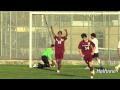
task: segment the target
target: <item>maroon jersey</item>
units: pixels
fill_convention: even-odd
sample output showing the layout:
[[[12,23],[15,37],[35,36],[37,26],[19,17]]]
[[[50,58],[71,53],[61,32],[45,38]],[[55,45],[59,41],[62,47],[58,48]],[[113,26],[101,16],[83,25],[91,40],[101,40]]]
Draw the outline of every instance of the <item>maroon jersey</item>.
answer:
[[[65,37],[61,37],[61,39],[58,37],[56,36],[54,37],[55,41],[55,51],[59,52],[63,51],[64,52],[65,51],[64,46],[64,42],[67,38],[64,36]]]
[[[88,42],[85,42],[83,39],[79,44],[78,48],[81,49],[82,53],[85,55],[91,55],[92,49],[92,47],[95,47],[95,45],[92,41],[88,40]]]

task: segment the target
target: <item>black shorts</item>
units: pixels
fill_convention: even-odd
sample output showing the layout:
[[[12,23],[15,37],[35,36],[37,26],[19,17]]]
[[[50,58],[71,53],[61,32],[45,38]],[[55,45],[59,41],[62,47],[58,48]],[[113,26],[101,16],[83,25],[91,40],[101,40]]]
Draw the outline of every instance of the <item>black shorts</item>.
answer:
[[[41,58],[44,63],[44,64],[45,67],[49,67],[50,65],[48,59],[48,57],[46,56],[42,56]]]
[[[98,53],[94,53],[93,58],[98,58],[99,56],[99,54]]]

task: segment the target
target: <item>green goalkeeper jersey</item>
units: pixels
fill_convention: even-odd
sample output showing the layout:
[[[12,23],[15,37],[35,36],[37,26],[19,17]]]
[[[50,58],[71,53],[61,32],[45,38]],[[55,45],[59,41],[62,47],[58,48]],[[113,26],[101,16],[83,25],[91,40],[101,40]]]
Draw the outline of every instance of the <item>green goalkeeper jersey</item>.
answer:
[[[52,56],[51,58],[52,51],[52,48],[48,48],[43,52],[42,56],[45,56],[49,58],[49,60],[53,61],[52,60]]]

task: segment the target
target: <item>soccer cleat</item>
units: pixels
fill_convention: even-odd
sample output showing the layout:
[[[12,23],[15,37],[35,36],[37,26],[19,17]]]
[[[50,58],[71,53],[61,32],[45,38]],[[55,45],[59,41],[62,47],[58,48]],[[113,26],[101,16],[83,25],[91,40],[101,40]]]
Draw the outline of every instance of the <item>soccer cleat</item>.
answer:
[[[84,68],[87,69],[89,69],[89,67]]]
[[[118,72],[119,68],[115,67],[116,72]]]
[[[89,77],[92,79],[93,79],[93,76]]]
[[[57,70],[57,74],[58,73],[61,71]]]

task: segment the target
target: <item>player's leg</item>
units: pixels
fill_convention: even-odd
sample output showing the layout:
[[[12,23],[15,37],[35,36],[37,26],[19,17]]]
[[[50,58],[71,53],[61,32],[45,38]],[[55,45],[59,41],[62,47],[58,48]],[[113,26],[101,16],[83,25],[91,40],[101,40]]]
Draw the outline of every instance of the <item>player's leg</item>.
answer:
[[[46,67],[50,67],[50,65],[48,59],[46,59]]]
[[[61,72],[60,71],[61,65],[61,60],[63,59],[57,59],[56,62],[57,60],[58,70],[57,68],[57,73]]]
[[[88,65],[84,68],[86,69],[89,69],[89,65],[86,57],[84,57],[85,63]]]
[[[61,66],[61,59],[59,59],[58,64],[58,70],[60,70]]]
[[[115,67],[116,72],[118,72],[118,71],[120,67],[120,63],[119,65]]]
[[[85,69],[89,69],[90,67],[88,63],[87,66]],[[97,56],[94,54],[93,57],[94,58]],[[93,65],[93,60],[92,63]]]
[[[42,68],[43,70],[44,67],[46,56],[42,56],[41,59],[42,60],[44,64],[38,63],[38,68]]]
[[[100,68],[103,68],[100,58],[96,57],[98,58],[96,58],[99,64]]]
[[[93,68],[92,62],[89,62],[90,67],[90,71],[91,77],[89,78],[93,78],[93,76],[95,73],[94,69]]]
[[[61,72],[59,70],[60,67],[59,64],[59,53],[57,52],[55,52],[55,56],[58,69],[57,68],[57,73]]]
[[[59,73],[60,72],[61,64],[63,58],[64,52],[60,51],[62,52],[56,53],[56,60],[58,67],[57,72]]]
[[[85,69],[89,69],[89,64],[87,64],[87,67],[86,65]]]
[[[46,56],[42,56],[42,60],[44,63],[44,67],[50,67],[50,65],[47,57]]]
[[[40,63],[38,63],[38,68],[43,69],[44,67],[44,65]]]
[[[88,61],[89,61],[90,71],[91,77],[89,78],[93,78],[93,76],[95,73],[94,69],[93,68],[92,60],[93,56],[91,55],[90,54]]]
[[[90,68],[88,58],[87,56],[84,56],[85,64],[86,62],[87,66],[85,69],[89,69]]]
[[[96,58],[99,64],[100,68],[102,68],[102,63],[99,57],[99,54],[97,53],[93,54],[96,55],[94,57]]]
[[[84,59],[90,70],[91,77],[89,78],[93,78],[94,73],[95,74],[92,63],[92,54],[90,57],[86,56],[84,56]]]

